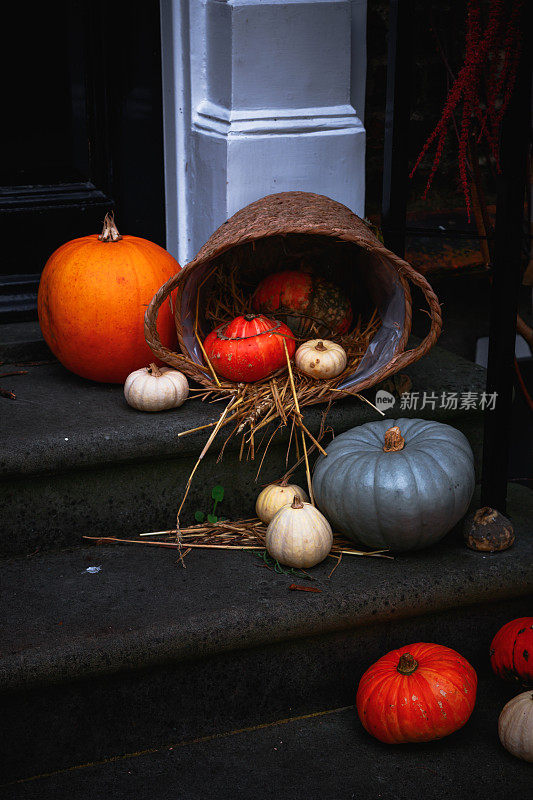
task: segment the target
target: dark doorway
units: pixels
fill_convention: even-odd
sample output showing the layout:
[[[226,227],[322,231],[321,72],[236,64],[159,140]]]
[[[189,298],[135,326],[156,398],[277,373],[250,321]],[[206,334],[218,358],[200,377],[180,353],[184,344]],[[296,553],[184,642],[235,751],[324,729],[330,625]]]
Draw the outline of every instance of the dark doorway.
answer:
[[[0,322],[36,318],[36,291],[40,274],[49,255],[60,245],[70,239],[99,231],[106,211],[114,208],[118,225],[122,232],[143,236],[165,246],[161,65],[159,3],[129,0],[59,0],[29,9],[22,4],[6,6],[2,15],[5,40],[3,74],[8,77],[5,90],[0,171],[0,225],[4,251],[0,266]]]

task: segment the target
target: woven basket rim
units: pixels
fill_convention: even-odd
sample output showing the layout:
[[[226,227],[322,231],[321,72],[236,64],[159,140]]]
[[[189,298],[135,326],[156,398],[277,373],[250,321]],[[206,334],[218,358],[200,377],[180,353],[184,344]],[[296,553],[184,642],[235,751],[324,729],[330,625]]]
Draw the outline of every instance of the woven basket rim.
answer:
[[[442,319],[439,301],[426,279],[407,262],[386,248],[363,221],[345,206],[325,196],[304,192],[284,192],[262,198],[240,210],[216,230],[190,262],[160,288],[148,306],[145,316],[145,332],[146,340],[154,354],[163,361],[180,370],[210,389],[226,391],[235,388],[238,384],[220,378],[216,384],[209,372],[192,360],[183,337],[183,329],[180,314],[183,291],[190,275],[235,247],[264,238],[294,234],[303,234],[328,237],[335,240],[354,244],[387,261],[395,270],[403,288],[405,309],[403,330],[394,354],[388,362],[365,379],[342,392],[336,391],[322,396],[317,402],[326,402],[330,399],[357,393],[379,382],[424,356],[437,340],[442,328]],[[405,351],[412,320],[412,306],[410,282],[421,290],[429,307],[430,331],[415,349]],[[175,321],[181,354],[175,353],[162,345],[157,332],[157,314],[162,303],[175,291]]]

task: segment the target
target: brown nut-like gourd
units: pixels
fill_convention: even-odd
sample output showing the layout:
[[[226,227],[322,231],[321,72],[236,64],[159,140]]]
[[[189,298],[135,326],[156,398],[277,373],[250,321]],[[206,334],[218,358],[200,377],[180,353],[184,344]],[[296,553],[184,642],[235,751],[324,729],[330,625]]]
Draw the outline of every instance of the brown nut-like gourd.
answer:
[[[511,547],[515,539],[513,526],[509,519],[496,510],[489,507],[482,507],[466,518],[463,529],[465,542],[470,549],[482,552],[493,552],[502,551]]]

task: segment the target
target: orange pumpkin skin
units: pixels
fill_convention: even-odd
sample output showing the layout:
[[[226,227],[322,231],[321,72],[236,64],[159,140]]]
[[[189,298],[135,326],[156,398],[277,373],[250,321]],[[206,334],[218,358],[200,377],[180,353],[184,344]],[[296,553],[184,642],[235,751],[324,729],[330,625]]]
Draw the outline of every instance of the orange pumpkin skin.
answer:
[[[475,670],[459,653],[447,647],[428,643],[416,643],[392,651],[381,658],[364,673],[359,684],[356,701],[359,717],[366,730],[380,741],[390,744],[431,741],[449,735],[464,725],[471,715],[475,702],[477,687],[477,678]],[[413,663],[417,666],[408,674],[402,674],[398,668],[412,669]]]
[[[42,274],[38,295],[38,315],[43,336],[51,351],[66,368],[85,378],[101,382],[123,383],[131,372],[155,359],[144,338],[144,315],[148,304],[159,288],[180,269],[178,262],[160,246],[142,238],[126,235],[116,241],[100,241],[96,234],[69,241],[56,250],[49,258]],[[157,326],[162,343],[170,348],[175,346],[176,332],[169,302],[160,309]]]
[[[319,336],[342,335],[348,331],[353,317],[352,307],[348,298],[342,290],[334,284],[308,273],[290,270],[270,274],[258,285],[253,296],[253,307],[256,312],[272,316],[283,321],[296,335],[305,336],[312,330]]]
[[[528,685],[533,683],[533,617],[523,617],[507,622],[496,634],[491,644],[490,651],[490,659],[493,670],[499,677],[506,680],[519,681]]]
[[[204,348],[216,373],[234,382],[253,382],[261,380],[286,364],[286,357],[283,341],[285,340],[289,357],[293,357],[295,350],[294,338],[289,328],[281,322],[258,315],[249,314],[235,318],[230,322],[219,326],[207,336],[204,342]]]

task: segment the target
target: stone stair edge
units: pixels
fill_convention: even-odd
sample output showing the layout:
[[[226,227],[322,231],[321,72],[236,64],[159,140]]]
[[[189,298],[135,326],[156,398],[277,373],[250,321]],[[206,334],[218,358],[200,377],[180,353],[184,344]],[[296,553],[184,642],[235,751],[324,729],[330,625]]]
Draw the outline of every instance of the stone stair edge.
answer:
[[[54,408],[36,410],[34,400],[24,407],[5,407],[9,413],[4,416],[3,450],[0,460],[0,477],[13,478],[104,466],[110,463],[140,463],[157,459],[173,459],[198,455],[206,441],[212,427],[178,438],[178,432],[215,422],[223,406],[209,406],[194,401],[182,409],[158,415],[142,415],[127,406],[121,395],[121,387],[99,386],[67,374],[59,364],[51,367],[34,367],[24,381],[33,380],[38,389],[44,373],[34,371],[48,369],[43,381],[49,392],[55,391],[55,383],[65,383],[72,398],[71,407],[61,416],[61,402]],[[430,391],[480,391],[484,391],[486,370],[436,346],[425,358],[411,366],[408,371],[413,380],[413,390],[421,391],[425,384]],[[341,400],[332,407],[328,421],[340,431],[374,419],[379,415],[361,400]],[[481,418],[480,410],[444,410],[402,411],[396,403],[387,417],[418,416],[435,419],[460,426]],[[320,424],[323,405],[304,408],[306,423],[315,434]],[[235,436],[228,444],[227,452],[235,452],[241,444]],[[288,442],[288,429],[275,436],[277,444]],[[224,441],[222,431],[217,441]],[[373,389],[366,392],[373,397]]]
[[[362,616],[356,613],[332,620],[329,624],[323,620],[320,628],[300,623],[296,619],[291,627],[278,631],[275,637],[269,635],[269,620],[263,620],[264,629],[243,641],[241,625],[237,625],[232,630],[228,627],[226,618],[222,615],[220,630],[227,638],[210,646],[198,647],[195,633],[184,639],[181,632],[179,646],[162,647],[162,641],[175,642],[178,635],[174,627],[162,628],[158,626],[141,634],[136,631],[105,644],[100,642],[88,651],[84,646],[49,651],[44,659],[42,651],[35,651],[33,658],[0,661],[0,691],[14,691],[51,683],[58,683],[139,670],[182,661],[192,662],[233,650],[249,650],[296,639],[304,639],[361,628],[369,625],[453,610],[496,600],[504,601],[528,595],[526,585],[518,593],[515,585],[507,591],[501,587],[496,594],[487,589],[462,596],[459,604],[446,589],[432,604],[421,605],[405,604],[394,613],[366,614]],[[140,652],[137,646],[140,636],[146,649]]]
[[[53,359],[54,357],[43,339],[38,320],[27,320],[25,321],[12,321],[0,324],[0,361],[4,362],[17,361],[28,361],[40,359]]]
[[[480,797],[483,785],[490,786],[493,800],[507,800],[512,796],[527,797],[531,779],[530,765],[513,757],[502,748],[497,735],[497,714],[509,697],[509,687],[490,675],[479,681],[476,705],[471,718],[463,728],[449,736],[426,744],[384,745],[362,730],[354,705],[316,710],[310,713],[235,730],[212,734],[201,739],[162,745],[143,752],[123,754],[112,760],[77,765],[46,776],[38,776],[12,784],[6,800],[61,800],[73,797],[83,800],[97,796],[161,800],[175,796],[178,775],[180,799],[195,800],[200,797],[272,799],[279,800],[373,798],[401,800],[417,796],[430,800],[451,796],[464,800],[468,797]],[[252,768],[243,770],[244,763],[250,763]],[[362,770],[361,764],[372,766]]]
[[[393,561],[360,558],[344,559],[334,579],[328,584],[329,563],[314,571],[321,593],[288,592],[289,576],[262,577],[252,559],[240,554],[200,554],[184,571],[167,552],[154,548],[91,548],[27,559],[11,559],[3,562],[4,592],[9,604],[9,583],[13,589],[11,607],[6,609],[1,636],[5,655],[0,660],[3,690],[25,689],[38,685],[135,670],[173,662],[199,660],[222,652],[251,649],[294,639],[300,639],[479,604],[531,595],[533,587],[532,491],[515,484],[510,491],[510,514],[517,528],[517,542],[508,552],[489,556],[467,550],[456,532],[431,549],[398,557]],[[96,573],[85,575],[88,563],[102,563],[107,582],[99,584]],[[65,587],[65,597],[56,597],[61,585]],[[56,590],[54,574],[63,580]],[[147,596],[156,587],[155,599]]]
[[[450,796],[463,800],[481,795],[480,787],[489,786],[494,800],[507,800],[512,796],[527,797],[531,779],[530,765],[513,757],[502,748],[497,735],[497,714],[510,696],[509,685],[490,675],[479,680],[475,710],[465,727],[449,736],[426,744],[384,745],[363,731],[354,704],[333,708],[318,708],[310,712],[243,728],[214,733],[199,739],[161,743],[144,751],[126,753],[94,763],[79,763],[47,775],[37,775],[5,785],[6,800],[61,800],[74,797],[80,800],[101,796],[142,800],[161,800],[176,796],[176,785],[181,800],[196,800],[201,797],[248,798],[281,800],[371,798],[398,800],[419,796],[432,800]],[[362,770],[361,764],[373,766]],[[244,763],[252,766],[243,770]]]

